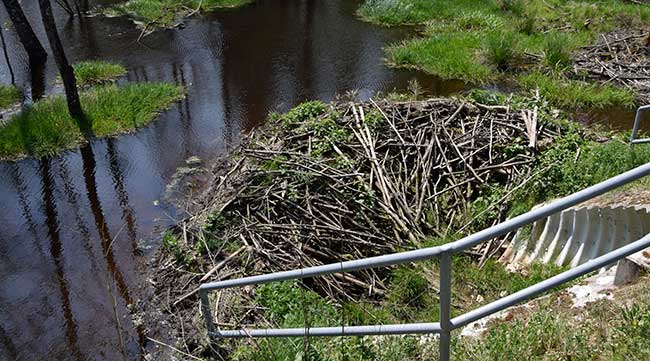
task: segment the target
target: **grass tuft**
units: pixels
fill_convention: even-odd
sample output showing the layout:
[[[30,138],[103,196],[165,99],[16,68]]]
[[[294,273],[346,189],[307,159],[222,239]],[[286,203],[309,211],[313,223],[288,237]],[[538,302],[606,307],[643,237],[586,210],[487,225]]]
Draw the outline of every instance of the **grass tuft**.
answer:
[[[113,85],[102,87],[81,94],[81,103],[87,118],[92,124],[93,134],[97,137],[107,137],[132,131],[153,121],[157,114],[183,96],[183,89],[175,85],[164,83],[135,83],[120,87]],[[6,125],[0,129],[0,158],[9,159],[28,155],[35,156],[50,155],[63,150],[73,148],[86,142],[82,132],[76,122],[69,116],[64,96],[58,96],[40,101],[12,117]]]
[[[572,62],[571,53],[569,46],[569,39],[565,34],[557,33],[552,33],[550,36],[546,37],[544,44],[544,58],[547,65],[553,69],[563,70],[571,66]]]
[[[500,71],[505,71],[509,69],[513,66],[518,54],[518,40],[515,34],[511,32],[497,32],[489,35],[487,39],[487,49],[486,54],[489,61]]]
[[[4,108],[8,106],[19,102],[21,95],[19,91],[15,86],[11,85],[0,85],[0,108]]]
[[[78,86],[82,87],[86,86],[103,84],[114,80],[118,77],[128,73],[125,67],[119,64],[111,63],[104,61],[85,61],[73,65],[74,71]]]

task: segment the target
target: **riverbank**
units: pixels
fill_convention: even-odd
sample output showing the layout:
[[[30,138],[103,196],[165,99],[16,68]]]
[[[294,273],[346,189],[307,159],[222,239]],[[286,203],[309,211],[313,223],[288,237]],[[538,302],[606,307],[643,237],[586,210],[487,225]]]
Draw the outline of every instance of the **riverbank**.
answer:
[[[96,137],[109,137],[134,131],[154,120],[158,114],[183,96],[184,91],[181,87],[165,83],[133,83],[122,86],[110,85],[83,92],[80,96],[81,104],[88,122],[91,124],[92,135]],[[13,160],[28,156],[40,157],[54,154],[67,149],[75,148],[87,142],[87,137],[75,120],[69,116],[64,96],[54,96],[37,102],[32,106],[11,117],[4,126],[0,127],[0,159]]]
[[[615,106],[630,106],[650,100],[650,56],[647,43],[650,35],[643,25],[650,19],[650,8],[644,5],[610,0],[589,3],[575,2],[525,0],[434,2],[376,0],[367,0],[360,7],[358,13],[363,20],[387,26],[416,25],[423,27],[421,35],[386,48],[388,62],[394,66],[416,68],[447,79],[461,79],[474,84],[515,83],[525,92],[539,88],[542,95],[557,106],[569,110]],[[623,63],[620,67],[612,68],[611,62]],[[600,54],[597,61],[590,56],[595,53]],[[566,94],[572,94],[568,102]]]
[[[615,137],[602,144],[593,141],[600,137],[563,118],[541,99],[507,98],[492,93],[474,92],[469,98],[347,104],[304,103],[286,114],[273,116],[270,124],[249,136],[231,158],[216,166],[214,184],[204,196],[194,200],[193,217],[165,236],[155,278],[161,309],[170,309],[184,334],[176,336],[179,348],[198,354],[210,353],[203,325],[197,315],[198,297],[195,289],[203,282],[322,264],[442,244],[527,210],[535,204],[597,182],[650,159],[650,152],[642,148],[632,149]],[[432,261],[369,273],[359,272],[346,276],[276,284],[224,293],[213,300],[218,308],[217,320],[225,328],[261,326],[290,327],[416,322],[437,320],[437,263]],[[326,358],[345,353],[357,359],[415,359],[435,348],[435,342],[409,338],[352,338],[344,341],[317,339],[305,344],[288,340],[225,342],[219,345],[230,359],[268,360],[308,353]],[[454,312],[470,309],[560,272],[558,267],[533,265],[526,275],[511,273],[489,256],[500,253],[500,245],[496,242],[455,259],[455,292]]]

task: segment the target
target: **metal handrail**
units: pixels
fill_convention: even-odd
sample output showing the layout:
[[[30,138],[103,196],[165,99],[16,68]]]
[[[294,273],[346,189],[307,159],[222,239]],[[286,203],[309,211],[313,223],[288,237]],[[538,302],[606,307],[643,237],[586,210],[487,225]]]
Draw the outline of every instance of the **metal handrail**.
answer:
[[[641,117],[643,113],[650,110],[650,105],[646,105],[638,108],[636,114],[632,132],[630,139],[630,144],[637,144],[648,143],[650,142],[650,138],[636,139],[638,134],[639,126],[640,128]]]
[[[451,331],[504,309],[633,254],[650,246],[650,235],[539,283],[452,319],[451,314],[451,294],[452,256],[465,250],[598,196],[650,174],[650,162],[634,169],[551,203],[454,242],[440,246],[392,254],[301,269],[202,284],[200,288],[201,308],[210,337],[234,338],[257,337],[343,336],[362,335],[418,334],[440,334],[440,359],[446,361],[450,359]],[[440,321],[435,323],[412,323],[408,324],[301,328],[226,330],[215,329],[208,295],[209,291],[295,279],[362,270],[395,265],[433,258],[440,258]]]

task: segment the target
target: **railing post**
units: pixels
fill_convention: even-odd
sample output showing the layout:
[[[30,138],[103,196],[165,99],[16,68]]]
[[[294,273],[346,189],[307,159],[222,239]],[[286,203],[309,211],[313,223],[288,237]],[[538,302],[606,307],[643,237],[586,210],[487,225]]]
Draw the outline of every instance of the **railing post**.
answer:
[[[440,333],[440,361],[450,361],[451,337],[452,326],[451,323],[451,305],[452,289],[451,285],[452,279],[452,254],[449,252],[445,252],[441,254],[440,261],[440,323],[442,331]]]
[[[650,105],[646,105],[638,108],[635,117],[632,133],[630,139],[630,145],[633,145],[632,146],[637,143],[647,143],[648,139],[637,140],[637,136],[640,125],[642,114],[646,111],[650,111]]]
[[[206,328],[208,332],[209,338],[211,339],[213,338],[214,326],[211,308],[208,296],[208,290],[200,287],[199,292],[200,294],[201,308],[206,324]]]

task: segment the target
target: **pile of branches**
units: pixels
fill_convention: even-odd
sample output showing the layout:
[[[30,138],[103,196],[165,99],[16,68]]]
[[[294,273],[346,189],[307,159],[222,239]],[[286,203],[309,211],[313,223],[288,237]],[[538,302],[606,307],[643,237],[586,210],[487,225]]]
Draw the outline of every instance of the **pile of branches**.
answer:
[[[233,272],[223,272],[227,263],[236,263],[235,272],[258,273],[320,265],[422,247],[422,241],[430,237],[444,237],[452,230],[466,230],[471,228],[469,205],[488,187],[497,184],[504,188],[503,197],[482,212],[493,211],[495,223],[505,218],[504,201],[535,176],[532,165],[539,147],[551,141],[557,131],[538,122],[537,108],[513,111],[509,106],[491,106],[450,99],[435,99],[425,101],[394,103],[374,101],[326,106],[320,103],[306,103],[249,137],[227,166],[222,166],[202,210],[186,228],[200,233],[193,242],[197,245],[219,243],[218,248],[209,251],[211,261],[200,281],[212,281],[232,276]],[[316,279],[316,287],[335,299],[360,293],[382,294],[383,275],[368,271]],[[474,251],[486,256],[490,247]]]
[[[575,62],[575,70],[577,74],[586,74],[588,78],[594,79],[603,82],[611,82],[632,89],[637,95],[640,103],[650,103],[650,34],[647,30],[634,32],[624,31],[619,31],[607,34],[602,34],[598,42],[594,45],[583,48]]]

